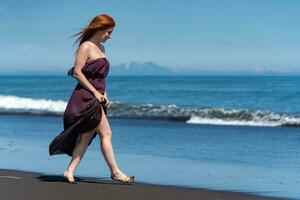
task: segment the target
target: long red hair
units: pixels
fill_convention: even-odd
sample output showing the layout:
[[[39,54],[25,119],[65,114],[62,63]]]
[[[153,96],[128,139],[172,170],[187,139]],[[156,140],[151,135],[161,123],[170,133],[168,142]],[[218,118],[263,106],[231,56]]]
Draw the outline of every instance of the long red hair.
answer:
[[[80,41],[78,47],[84,42],[88,40],[89,38],[93,36],[94,33],[100,30],[103,30],[107,28],[114,27],[116,24],[113,18],[110,16],[106,14],[100,14],[93,18],[93,19],[86,28],[82,28],[84,29],[72,37],[80,35],[76,40],[74,43],[75,44],[79,41]]]
[[[93,18],[93,19],[89,24],[88,26],[78,33],[74,35],[72,35],[72,37],[80,35],[76,40],[74,43],[74,45],[79,41],[80,41],[78,47],[82,44],[82,43],[86,41],[91,37],[92,37],[94,33],[100,30],[105,30],[103,29],[114,27],[116,24],[113,18],[110,16],[106,14],[100,14]],[[74,66],[66,73],[69,75],[73,75]],[[77,47],[77,49],[76,54],[78,50],[78,48]]]

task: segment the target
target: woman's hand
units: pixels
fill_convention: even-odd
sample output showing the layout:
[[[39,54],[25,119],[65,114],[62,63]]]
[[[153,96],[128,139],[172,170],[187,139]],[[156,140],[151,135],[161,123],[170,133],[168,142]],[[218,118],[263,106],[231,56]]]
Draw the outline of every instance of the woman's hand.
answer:
[[[108,99],[103,95],[99,92],[97,91],[95,91],[94,94],[94,96],[98,99],[100,103],[104,103],[105,106],[108,107],[109,103]]]

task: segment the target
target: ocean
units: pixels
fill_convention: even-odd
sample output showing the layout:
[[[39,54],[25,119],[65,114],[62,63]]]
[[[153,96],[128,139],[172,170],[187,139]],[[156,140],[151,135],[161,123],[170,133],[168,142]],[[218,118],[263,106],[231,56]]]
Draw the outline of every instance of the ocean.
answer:
[[[140,182],[245,192],[266,196],[272,196],[295,199],[300,199],[299,185],[300,181],[300,77],[259,76],[108,76],[106,80],[107,92],[111,105],[107,112],[113,134],[113,144],[119,166],[125,173],[136,176],[136,180]],[[51,140],[63,130],[62,116],[68,100],[77,82],[69,76],[23,76],[0,76],[0,168],[32,171],[55,174],[62,174],[71,158],[66,155],[49,156],[48,147]],[[98,136],[90,146],[75,175],[79,175],[109,178],[109,172],[100,150],[100,141]]]

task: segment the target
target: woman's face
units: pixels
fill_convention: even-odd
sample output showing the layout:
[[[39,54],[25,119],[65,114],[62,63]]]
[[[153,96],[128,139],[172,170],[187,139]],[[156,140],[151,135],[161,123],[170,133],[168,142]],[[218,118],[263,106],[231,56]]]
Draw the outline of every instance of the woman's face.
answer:
[[[102,35],[101,33],[100,36],[102,38],[100,38],[102,42],[105,42],[109,39],[111,39],[111,35],[113,31],[114,27],[110,27],[112,28],[108,28],[102,31]]]

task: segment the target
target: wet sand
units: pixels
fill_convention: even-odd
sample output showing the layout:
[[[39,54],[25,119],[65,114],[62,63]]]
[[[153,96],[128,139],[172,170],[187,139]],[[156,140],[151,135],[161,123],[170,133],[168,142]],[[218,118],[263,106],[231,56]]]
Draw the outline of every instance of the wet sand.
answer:
[[[89,177],[74,177],[79,184],[70,184],[66,183],[62,176],[56,175],[27,172],[12,170],[0,169],[0,200],[7,200],[65,200],[70,199],[74,200],[93,199],[118,200],[136,200],[202,200],[231,200],[276,199],[280,198],[274,198],[257,196],[250,194],[240,193],[236,192],[218,191],[203,189],[188,188],[171,186],[153,185],[136,182],[132,185],[123,185],[112,180]]]

